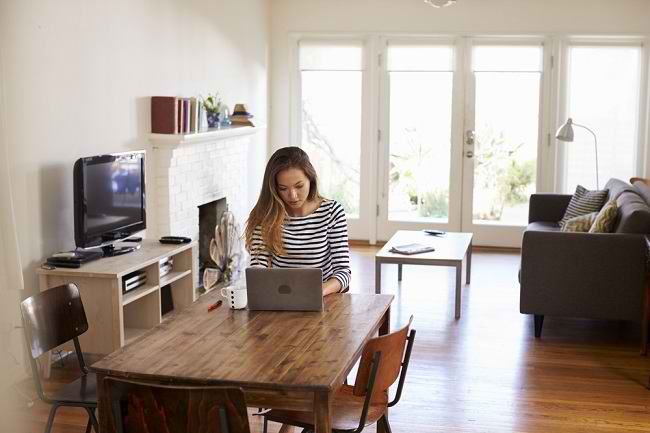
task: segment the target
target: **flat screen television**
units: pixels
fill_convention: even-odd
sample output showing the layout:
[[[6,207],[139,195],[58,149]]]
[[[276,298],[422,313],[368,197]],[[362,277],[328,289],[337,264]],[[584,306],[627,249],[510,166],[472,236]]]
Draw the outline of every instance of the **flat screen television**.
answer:
[[[105,155],[100,155],[82,158],[75,162],[73,175],[74,183],[74,222],[76,247],[84,249],[102,246],[106,255],[113,255],[134,250],[127,248],[116,250],[112,247],[113,243],[146,228],[145,185],[145,151],[135,151]]]

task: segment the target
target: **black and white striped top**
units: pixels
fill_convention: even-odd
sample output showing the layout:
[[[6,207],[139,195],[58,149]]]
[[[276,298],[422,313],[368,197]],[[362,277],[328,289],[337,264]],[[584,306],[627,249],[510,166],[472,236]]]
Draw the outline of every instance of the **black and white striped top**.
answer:
[[[349,286],[351,275],[347,223],[344,209],[339,203],[333,200],[324,200],[316,210],[308,215],[300,217],[289,216],[283,227],[283,240],[285,255],[273,255],[271,259],[272,268],[293,268],[300,267],[321,268],[324,282],[332,277],[337,278],[340,282],[343,290]],[[251,266],[269,267],[269,253],[266,248],[261,235],[261,229],[258,225],[254,231],[251,247]]]

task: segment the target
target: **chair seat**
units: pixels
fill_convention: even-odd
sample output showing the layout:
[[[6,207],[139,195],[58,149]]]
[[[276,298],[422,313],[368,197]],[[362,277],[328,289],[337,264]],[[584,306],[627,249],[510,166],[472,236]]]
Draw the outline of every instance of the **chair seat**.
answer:
[[[51,400],[58,402],[73,403],[77,403],[93,405],[97,405],[97,386],[96,375],[93,373],[89,373],[82,376],[74,381],[67,384],[58,390],[48,395]]]
[[[332,428],[335,430],[353,430],[358,427],[364,403],[365,397],[353,395],[353,386],[347,385],[343,385],[336,395],[332,404]],[[266,417],[271,421],[303,427],[313,426],[314,420],[314,415],[312,411],[307,411],[271,410],[266,413]],[[386,411],[388,399],[388,395],[382,395],[381,399],[372,403],[369,408],[365,424],[367,426],[375,423],[383,416]]]

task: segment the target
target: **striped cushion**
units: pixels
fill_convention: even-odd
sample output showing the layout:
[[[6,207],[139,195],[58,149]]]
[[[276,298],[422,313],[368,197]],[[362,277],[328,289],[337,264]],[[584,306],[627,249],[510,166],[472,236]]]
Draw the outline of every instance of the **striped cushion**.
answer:
[[[560,227],[564,227],[567,221],[572,218],[594,212],[599,212],[608,196],[608,190],[600,190],[590,191],[580,185],[578,185],[574,194],[571,199],[569,204],[562,219],[559,223]]]

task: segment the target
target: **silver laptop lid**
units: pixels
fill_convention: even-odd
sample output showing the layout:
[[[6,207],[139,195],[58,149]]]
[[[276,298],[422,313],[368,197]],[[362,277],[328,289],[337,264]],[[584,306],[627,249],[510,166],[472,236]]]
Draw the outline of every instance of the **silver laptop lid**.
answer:
[[[248,303],[248,310],[298,311],[323,311],[322,280],[322,270],[315,268],[274,268],[248,267],[246,271],[246,280]]]

